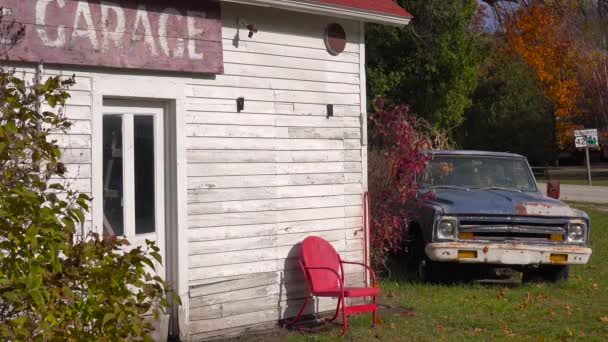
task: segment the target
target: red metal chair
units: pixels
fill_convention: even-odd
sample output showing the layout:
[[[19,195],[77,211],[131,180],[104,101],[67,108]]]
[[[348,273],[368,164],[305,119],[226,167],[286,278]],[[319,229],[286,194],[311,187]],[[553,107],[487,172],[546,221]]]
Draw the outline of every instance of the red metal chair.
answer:
[[[362,263],[343,261],[330,243],[320,237],[314,236],[305,238],[301,245],[301,251],[299,263],[306,280],[306,297],[302,306],[293,320],[287,323],[289,326],[294,325],[300,318],[307,304],[309,298],[311,294],[318,297],[338,297],[337,307],[334,316],[327,321],[334,321],[339,313],[341,307],[342,309],[343,325],[342,334],[346,333],[348,326],[347,319],[347,315],[354,313],[365,312],[373,312],[372,325],[376,322],[376,297],[380,291],[377,287],[375,274],[369,266]],[[344,282],[344,273],[343,264],[352,264],[361,266],[370,272],[372,281],[372,287],[345,287]],[[346,297],[373,297],[373,302],[369,304],[346,306],[345,301]]]

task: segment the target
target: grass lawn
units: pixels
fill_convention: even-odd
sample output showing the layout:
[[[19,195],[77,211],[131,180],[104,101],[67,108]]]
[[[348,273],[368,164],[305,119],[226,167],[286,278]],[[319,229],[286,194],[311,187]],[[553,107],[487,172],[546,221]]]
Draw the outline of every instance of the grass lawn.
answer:
[[[595,210],[587,210],[592,219],[591,245],[594,253],[586,266],[572,266],[569,281],[557,284],[530,284],[510,286],[500,285],[481,285],[476,283],[455,285],[429,285],[396,280],[382,281],[382,296],[378,302],[393,307],[383,311],[380,317],[382,321],[376,328],[369,328],[370,315],[354,315],[349,319],[350,327],[347,339],[354,341],[419,341],[514,340],[544,341],[567,340],[608,341],[608,213]],[[339,340],[340,326],[328,324],[315,333],[295,332],[246,338],[242,340],[327,341]]]

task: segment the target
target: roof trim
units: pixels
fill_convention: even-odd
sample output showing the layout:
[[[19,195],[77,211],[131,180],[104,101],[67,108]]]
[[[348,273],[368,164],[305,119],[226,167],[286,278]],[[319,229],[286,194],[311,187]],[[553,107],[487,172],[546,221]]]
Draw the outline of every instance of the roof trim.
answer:
[[[336,17],[347,19],[352,19],[361,21],[398,26],[404,26],[410,23],[411,17],[402,16],[350,7],[335,5],[313,1],[289,0],[220,0],[225,2],[245,4],[258,6],[278,8],[288,10],[314,14]]]

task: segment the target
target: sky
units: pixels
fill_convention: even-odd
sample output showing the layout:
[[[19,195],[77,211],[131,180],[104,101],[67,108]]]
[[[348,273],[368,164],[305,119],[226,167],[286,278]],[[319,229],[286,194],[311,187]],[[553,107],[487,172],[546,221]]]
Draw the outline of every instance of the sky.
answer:
[[[488,16],[485,23],[486,25],[486,29],[491,32],[495,31],[498,27],[498,21],[493,10],[485,3],[480,0],[477,0],[480,5],[485,7],[486,8],[486,12]],[[504,7],[503,8],[512,10],[517,9],[518,5],[511,2],[509,2],[499,1],[500,5]]]

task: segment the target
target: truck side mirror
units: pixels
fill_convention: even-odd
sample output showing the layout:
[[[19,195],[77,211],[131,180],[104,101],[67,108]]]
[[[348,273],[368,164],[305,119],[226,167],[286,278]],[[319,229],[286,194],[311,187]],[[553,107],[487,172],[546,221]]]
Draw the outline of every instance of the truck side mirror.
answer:
[[[560,195],[560,181],[558,180],[548,180],[547,185],[547,196],[551,198],[558,199],[559,199]]]

